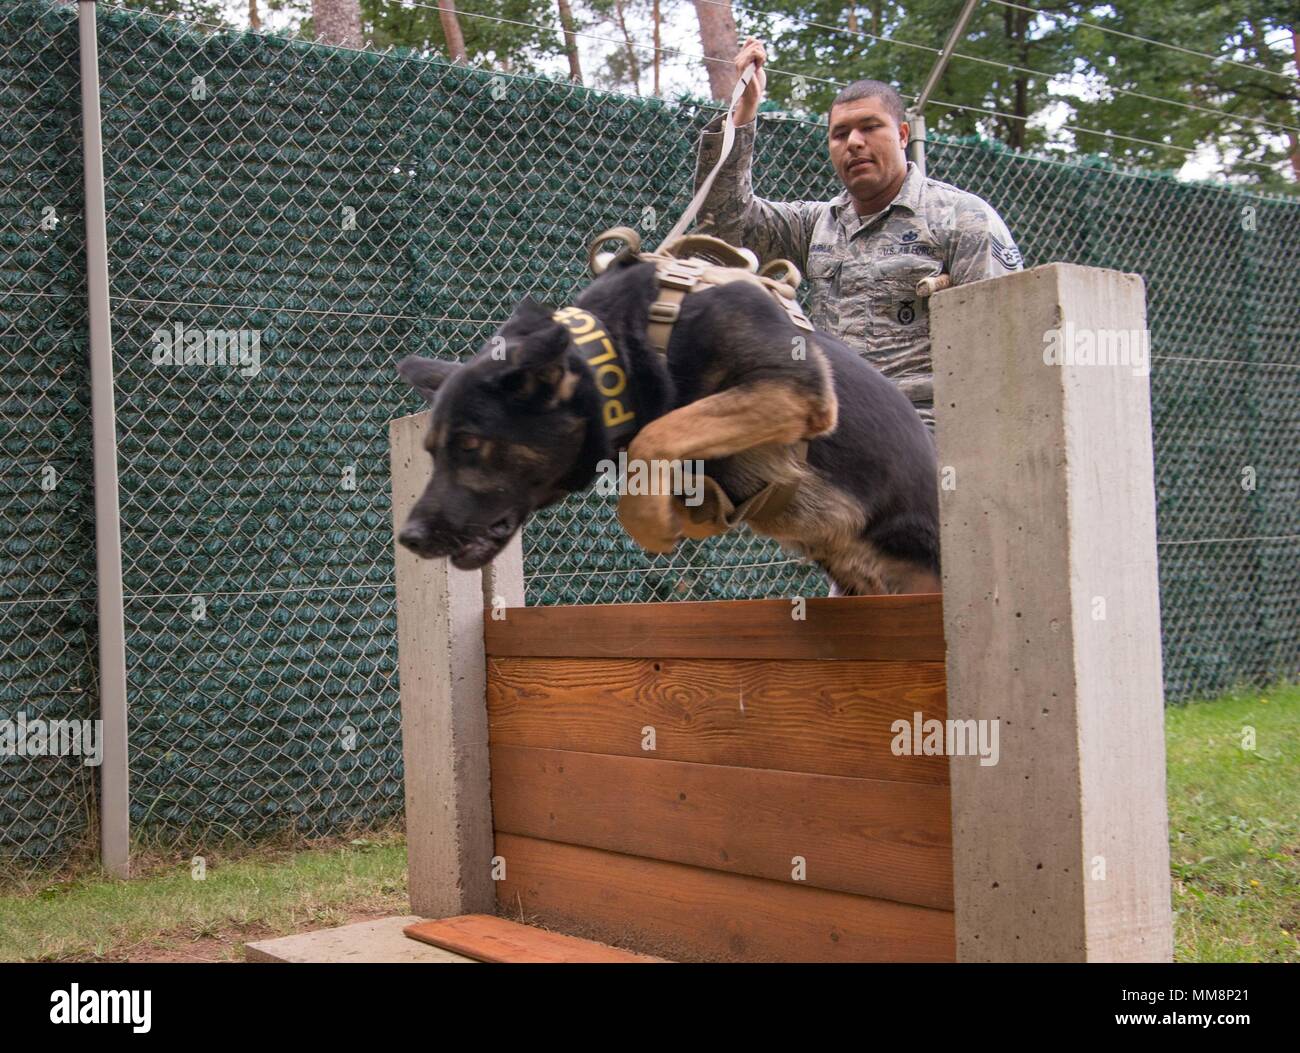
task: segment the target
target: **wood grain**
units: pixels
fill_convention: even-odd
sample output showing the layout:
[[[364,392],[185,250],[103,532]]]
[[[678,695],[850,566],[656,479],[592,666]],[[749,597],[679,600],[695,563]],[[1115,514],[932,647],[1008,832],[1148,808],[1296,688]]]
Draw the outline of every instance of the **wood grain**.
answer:
[[[497,836],[496,851],[506,862],[506,878],[498,883],[498,900],[504,912],[521,912],[583,936],[640,948],[677,960],[781,961],[798,962],[953,961],[954,925],[951,912],[622,855],[588,848],[536,840],[502,833]]]
[[[946,756],[896,756],[891,749],[894,721],[946,717],[944,666],[939,663],[791,660],[778,662],[757,660],[489,658],[487,692],[490,742],[496,744],[642,757],[645,729],[654,728],[655,756],[660,759],[944,785],[949,778]]]
[[[597,754],[495,745],[491,750],[493,816],[498,831],[797,884],[792,877],[797,861],[802,862],[801,880],[809,886],[952,910],[950,799],[946,787]]]
[[[536,928],[487,914],[472,914],[416,923],[405,927],[403,931],[408,937],[482,962],[551,964],[558,963],[657,963],[665,960],[620,949],[596,942]]]
[[[945,657],[940,594],[896,596],[813,598],[803,600],[805,618],[792,618],[795,607],[789,599],[506,608],[502,619],[486,618],[485,639],[487,654],[501,656],[594,657],[659,657],[906,660],[943,662]]]

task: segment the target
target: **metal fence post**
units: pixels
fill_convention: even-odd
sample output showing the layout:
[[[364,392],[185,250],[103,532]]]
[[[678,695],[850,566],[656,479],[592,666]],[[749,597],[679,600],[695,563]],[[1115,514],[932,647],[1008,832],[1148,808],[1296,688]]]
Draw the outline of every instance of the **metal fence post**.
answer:
[[[921,112],[914,111],[908,113],[909,129],[909,140],[906,152],[908,160],[912,161],[917,167],[922,178],[927,177],[926,160],[926,129],[925,118]]]
[[[94,497],[96,530],[100,711],[103,752],[100,773],[100,834],[102,867],[116,877],[129,877],[129,784],[123,598],[112,345],[107,263],[106,218],[100,116],[95,0],[79,0],[80,65],[82,97],[87,278],[92,398]]]
[[[924,111],[932,93],[949,62],[957,44],[963,37],[978,0],[966,0],[950,32],[944,47],[933,65],[921,92],[916,98],[913,106],[907,113],[910,126],[910,133],[907,156],[917,167],[922,178],[926,177],[926,130]]]

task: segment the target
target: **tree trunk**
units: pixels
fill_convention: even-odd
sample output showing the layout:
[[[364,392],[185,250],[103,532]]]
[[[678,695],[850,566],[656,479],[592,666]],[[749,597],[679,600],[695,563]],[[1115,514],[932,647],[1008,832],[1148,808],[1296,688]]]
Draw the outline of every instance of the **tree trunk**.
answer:
[[[1012,81],[1013,97],[1010,107],[1014,118],[1005,119],[1006,143],[1016,149],[1023,149],[1025,141],[1026,123],[1028,116],[1028,98],[1026,74],[1015,75]],[[1004,29],[1006,37],[1022,66],[1027,66],[1028,52],[1027,30],[1029,24],[1027,14],[1017,9],[1005,8],[1004,13]]]
[[[453,63],[467,64],[468,60],[463,34],[459,23],[455,0],[439,0],[439,18],[446,42],[448,57]]]
[[[248,6],[250,29],[253,31],[260,31],[262,27],[257,0],[248,0]]]
[[[660,28],[661,24],[660,5],[660,0],[654,0],[653,7],[653,92],[656,97],[661,97],[660,73],[661,67],[661,39]]]
[[[716,100],[728,101],[738,79],[734,65],[734,59],[739,49],[734,18],[729,2],[719,3],[712,0],[694,0],[709,79],[711,97]]]
[[[627,52],[628,69],[632,87],[635,94],[640,95],[640,78],[641,72],[636,50],[627,26],[623,0],[615,0],[615,9],[619,26],[623,35]]]
[[[576,37],[576,27],[571,7],[567,0],[557,0],[558,8],[565,39],[565,47],[569,64],[571,81],[579,84],[583,83]]]
[[[361,20],[358,0],[312,0],[312,16],[316,41],[328,44],[357,48],[362,46]]]
[[[1295,132],[1288,132],[1291,148],[1290,159],[1292,167],[1293,176],[1296,182],[1300,182],[1300,139]],[[1293,27],[1291,31],[1293,46],[1293,52],[1298,70],[1300,67],[1300,32]]]
[[[856,34],[859,30],[857,14],[855,7],[851,2],[848,7],[847,14],[848,29],[852,33]]]

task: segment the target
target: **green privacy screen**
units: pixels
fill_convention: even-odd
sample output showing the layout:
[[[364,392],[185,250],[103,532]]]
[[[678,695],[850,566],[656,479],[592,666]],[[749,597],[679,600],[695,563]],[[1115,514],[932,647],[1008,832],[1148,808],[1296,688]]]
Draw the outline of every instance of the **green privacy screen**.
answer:
[[[332,832],[400,813],[402,792],[386,422],[421,407],[392,371],[405,353],[463,358],[490,336],[525,294],[558,307],[584,287],[587,239],[617,222],[640,226],[654,245],[688,200],[697,132],[713,110],[465,69],[419,58],[361,53],[242,33],[214,33],[101,5],[99,36],[125,580],[133,822],[141,829],[192,835]],[[1166,684],[1171,700],[1295,674],[1300,647],[1297,542],[1300,204],[1080,163],[1040,159],[973,142],[932,141],[929,174],[982,194],[1010,223],[1029,266],[1060,259],[1142,273],[1149,294]],[[0,719],[20,709],[87,714],[94,710],[93,506],[89,468],[80,134],[75,9],[23,1],[0,10],[4,217],[0,376],[4,418],[0,624]],[[684,545],[669,557],[648,558],[619,532],[609,500],[577,497],[535,518],[524,533],[528,603],[552,604],[824,594],[821,575],[749,534]],[[0,757],[0,854],[39,861],[61,851],[87,830],[88,768]],[[774,199],[829,197],[838,190],[824,156],[823,129],[807,121],[764,119],[755,170],[759,192]],[[231,349],[221,365],[169,364],[167,346],[192,339]],[[40,231],[45,200],[67,219],[52,232]],[[40,489],[45,464],[62,472],[54,491]]]
[[[81,113],[75,9],[51,13],[44,5],[0,6],[0,718],[12,729],[39,721],[88,719],[95,715],[95,574],[82,199]],[[96,772],[76,757],[23,756],[16,741],[0,754],[0,865],[52,859],[85,839]]]

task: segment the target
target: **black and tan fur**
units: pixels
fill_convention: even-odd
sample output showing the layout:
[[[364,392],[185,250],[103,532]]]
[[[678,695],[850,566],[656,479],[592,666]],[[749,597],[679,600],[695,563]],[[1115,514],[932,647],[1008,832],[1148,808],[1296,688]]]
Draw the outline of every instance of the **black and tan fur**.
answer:
[[[823,566],[843,594],[939,591],[936,463],[933,442],[910,403],[888,380],[838,339],[797,329],[764,289],[744,280],[687,295],[664,358],[646,341],[647,312],[657,293],[654,264],[623,256],[583,292],[574,303],[600,320],[629,375],[627,402],[638,423],[627,456],[647,461],[703,458],[706,472],[737,504],[771,481],[798,478],[801,484],[786,510],[755,528]],[[408,357],[398,369],[433,405],[426,445],[433,459],[433,477],[399,535],[402,543],[423,557],[448,556],[465,570],[490,562],[533,511],[592,485],[601,459],[617,457],[601,420],[601,402],[590,367],[550,309],[526,298],[490,342],[464,365]],[[649,552],[668,552],[682,536],[707,536],[717,528],[689,520],[679,497],[623,496],[618,515],[628,533]],[[789,444],[810,439],[805,463],[791,455]]]

